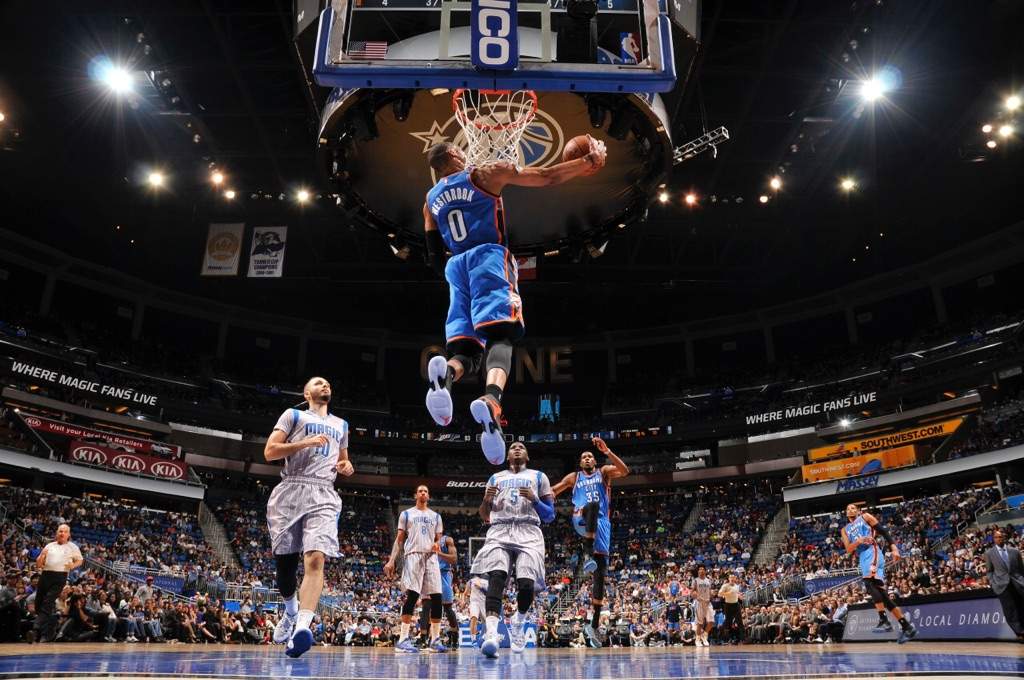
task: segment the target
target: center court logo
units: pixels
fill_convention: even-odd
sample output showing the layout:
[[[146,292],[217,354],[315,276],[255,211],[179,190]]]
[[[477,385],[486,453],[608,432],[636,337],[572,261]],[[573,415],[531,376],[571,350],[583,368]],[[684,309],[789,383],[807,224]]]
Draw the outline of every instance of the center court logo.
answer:
[[[534,118],[526,128],[519,143],[519,155],[520,165],[532,167],[546,167],[560,160],[560,153],[564,143],[564,134],[562,128],[552,116],[542,110],[538,110]],[[421,152],[424,156],[431,146],[443,142],[451,142],[466,152],[468,142],[454,114],[443,123],[432,121],[430,130],[408,133],[422,144]],[[431,177],[433,184],[438,181],[435,171],[431,167]]]

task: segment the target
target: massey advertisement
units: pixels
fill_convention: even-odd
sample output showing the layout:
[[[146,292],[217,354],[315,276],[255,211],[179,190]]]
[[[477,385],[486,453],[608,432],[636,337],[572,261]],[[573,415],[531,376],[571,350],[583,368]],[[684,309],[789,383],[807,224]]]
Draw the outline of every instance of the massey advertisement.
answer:
[[[962,418],[956,418],[946,421],[933,423],[893,433],[884,434],[857,440],[841,442],[837,444],[814,448],[808,450],[808,460],[820,460],[853,453],[871,451],[904,445],[932,438],[949,436],[962,424]]]
[[[142,474],[165,479],[182,480],[186,477],[188,465],[180,461],[171,461],[155,457],[80,441],[72,441],[69,446],[67,457],[68,461],[88,464],[134,474]]]
[[[868,474],[915,464],[916,460],[916,451],[914,446],[905,446],[885,451],[838,459],[820,463],[814,463],[802,465],[803,482],[813,482]]]

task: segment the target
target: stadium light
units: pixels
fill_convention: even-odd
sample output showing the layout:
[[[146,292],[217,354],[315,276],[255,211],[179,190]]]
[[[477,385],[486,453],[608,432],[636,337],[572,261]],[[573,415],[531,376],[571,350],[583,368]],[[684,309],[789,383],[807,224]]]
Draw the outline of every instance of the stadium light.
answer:
[[[225,178],[222,172],[216,171],[211,174],[210,180],[213,184],[218,186],[222,184]]]
[[[667,203],[670,197],[668,191],[661,191],[658,195],[658,201],[663,204]]]
[[[854,190],[857,186],[856,181],[849,177],[842,179],[840,183],[840,188],[845,192],[850,192]]]
[[[1005,101],[1005,108],[1010,111],[1016,111],[1021,105],[1022,101],[1020,95],[1010,95]]]
[[[109,67],[103,69],[100,74],[100,79],[116,94],[121,94],[129,92],[133,89],[133,78],[131,73],[125,69],[111,64]]]
[[[305,203],[310,199],[310,194],[308,190],[304,189],[300,189],[296,194],[296,200],[300,203]]]
[[[692,206],[696,205],[698,200],[696,194],[692,192],[685,194],[685,202],[688,206]]]
[[[877,78],[872,79],[861,82],[860,94],[863,99],[869,102],[873,102],[882,97],[887,89],[881,80]]]
[[[759,198],[760,203],[765,204],[767,204],[770,198],[766,195],[760,195]]]
[[[230,200],[228,201],[233,200],[236,196],[236,192],[233,190],[229,189],[224,192],[224,195],[225,199]]]
[[[0,123],[4,122],[5,118],[5,114],[2,112],[0,112]]]
[[[983,133],[987,134],[991,133],[993,128],[991,124],[984,124],[981,129]]]
[[[850,420],[847,418],[842,418],[839,422],[840,425],[845,428],[850,426]]]
[[[995,149],[997,146],[997,142],[994,140],[989,139],[986,143],[987,148],[991,149]]]
[[[1009,124],[1003,124],[999,129],[999,135],[1005,138],[1007,138],[1013,134],[1015,130],[1013,126]]]
[[[164,175],[158,171],[153,171],[148,174],[147,179],[148,184],[152,187],[157,188],[163,186],[165,179]]]
[[[770,180],[769,184],[772,190],[776,191],[780,190],[782,186],[782,182],[781,178],[777,176],[773,176]]]

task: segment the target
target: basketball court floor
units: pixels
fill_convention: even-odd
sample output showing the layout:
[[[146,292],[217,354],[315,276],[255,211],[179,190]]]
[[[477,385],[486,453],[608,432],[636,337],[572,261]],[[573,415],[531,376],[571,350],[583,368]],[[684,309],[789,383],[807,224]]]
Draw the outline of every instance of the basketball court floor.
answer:
[[[491,678],[505,680],[555,678],[613,678],[617,680],[675,678],[820,678],[853,677],[864,679],[904,677],[926,678],[951,677],[993,678],[1024,677],[1024,647],[1013,643],[911,643],[904,646],[883,643],[875,644],[727,647],[705,649],[683,648],[580,650],[528,650],[520,655],[504,651],[497,660],[488,660],[472,648],[446,654],[397,655],[392,651],[357,648],[316,648],[297,661],[285,658],[280,648],[201,645],[156,646],[119,644],[9,645],[0,646],[0,679],[27,678],[134,678],[187,680],[193,678],[343,678],[399,680],[409,678]]]

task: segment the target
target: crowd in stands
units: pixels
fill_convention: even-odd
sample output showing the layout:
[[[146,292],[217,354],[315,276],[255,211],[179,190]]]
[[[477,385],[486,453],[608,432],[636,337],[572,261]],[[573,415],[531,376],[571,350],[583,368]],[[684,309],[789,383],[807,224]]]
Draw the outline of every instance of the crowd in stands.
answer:
[[[965,457],[979,453],[997,450],[1024,443],[1024,395],[1019,392],[984,409],[977,417],[975,428],[965,440],[957,444],[950,450],[948,458],[953,459]]]

